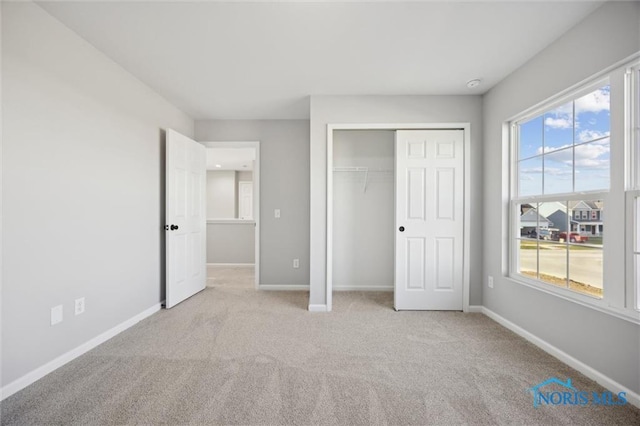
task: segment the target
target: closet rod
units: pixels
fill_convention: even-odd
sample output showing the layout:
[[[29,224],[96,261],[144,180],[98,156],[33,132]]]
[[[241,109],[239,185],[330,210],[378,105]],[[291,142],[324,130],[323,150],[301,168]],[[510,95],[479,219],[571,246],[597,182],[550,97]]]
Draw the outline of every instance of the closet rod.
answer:
[[[395,171],[392,169],[370,169],[372,168],[357,166],[359,167],[334,167],[333,170],[335,172],[367,172],[388,173],[392,173]]]
[[[365,177],[363,189],[363,192],[367,192],[366,191],[368,180],[368,167],[334,167],[333,170],[335,172],[363,172],[365,173]]]
[[[363,189],[363,192],[366,192],[367,187],[368,183],[368,176],[370,172],[375,173],[375,172],[390,173],[394,171],[390,169],[369,169],[368,167],[356,166],[352,166],[350,167],[334,167],[333,170],[335,172],[365,172],[365,177]]]
[[[338,172],[366,172],[368,171],[368,167],[335,167],[334,166],[333,171]]]

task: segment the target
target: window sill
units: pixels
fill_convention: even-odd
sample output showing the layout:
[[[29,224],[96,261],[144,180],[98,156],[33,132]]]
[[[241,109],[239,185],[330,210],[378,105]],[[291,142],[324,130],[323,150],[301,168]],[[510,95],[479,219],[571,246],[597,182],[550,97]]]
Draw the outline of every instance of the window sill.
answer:
[[[580,305],[635,324],[640,324],[640,312],[632,309],[624,309],[606,305],[605,300],[573,292],[573,291],[558,288],[517,275],[511,275],[504,277],[509,281],[513,283],[526,286]]]

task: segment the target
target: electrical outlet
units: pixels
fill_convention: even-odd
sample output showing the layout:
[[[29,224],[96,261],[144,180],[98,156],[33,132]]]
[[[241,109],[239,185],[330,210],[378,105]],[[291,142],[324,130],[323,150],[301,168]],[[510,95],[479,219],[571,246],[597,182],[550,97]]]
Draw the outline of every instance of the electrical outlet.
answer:
[[[274,217],[276,218],[280,218],[281,214],[280,209],[275,209],[274,212]]]
[[[295,258],[297,259],[293,259],[293,268],[297,269],[298,267],[299,269],[299,259]]]
[[[488,276],[488,287],[490,288],[494,288],[494,278],[492,276]]]
[[[83,296],[82,298],[76,299],[75,300],[75,314],[76,316],[81,314],[84,313],[85,309],[85,299]]]
[[[51,308],[51,324],[52,326],[57,324],[63,321],[63,305],[58,305],[56,306]]]

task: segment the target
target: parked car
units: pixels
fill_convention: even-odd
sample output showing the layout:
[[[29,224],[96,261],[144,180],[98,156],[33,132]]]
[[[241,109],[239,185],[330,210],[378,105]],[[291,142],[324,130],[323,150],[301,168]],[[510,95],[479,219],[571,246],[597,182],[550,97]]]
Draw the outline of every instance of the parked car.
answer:
[[[546,229],[540,229],[537,231],[534,229],[527,233],[527,237],[530,238],[536,238],[542,240],[548,240],[552,239],[552,234],[550,230]]]
[[[539,239],[544,240],[548,240],[552,239],[552,233],[550,230],[546,229],[539,229],[538,236]]]
[[[568,241],[574,243],[584,243],[588,241],[588,237],[587,236],[583,236],[578,233],[574,232],[569,233],[565,232],[561,232],[558,234],[558,238],[564,241]]]

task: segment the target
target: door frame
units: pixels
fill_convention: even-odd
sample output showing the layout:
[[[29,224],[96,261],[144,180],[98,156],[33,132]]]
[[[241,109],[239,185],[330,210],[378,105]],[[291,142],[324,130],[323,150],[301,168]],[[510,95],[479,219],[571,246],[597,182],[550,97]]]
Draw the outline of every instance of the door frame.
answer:
[[[256,290],[260,289],[260,200],[260,141],[205,141],[200,143],[207,148],[254,148],[256,155],[253,171],[253,207],[255,226],[254,245],[254,281]]]
[[[442,130],[448,129],[455,130],[463,130],[464,134],[463,155],[464,162],[463,201],[464,205],[463,248],[463,312],[469,312],[470,274],[470,195],[469,191],[470,185],[470,122],[461,122],[459,123],[357,123],[327,124],[327,168],[326,215],[327,219],[326,244],[326,300],[328,312],[332,310],[333,280],[333,145],[334,130]]]

